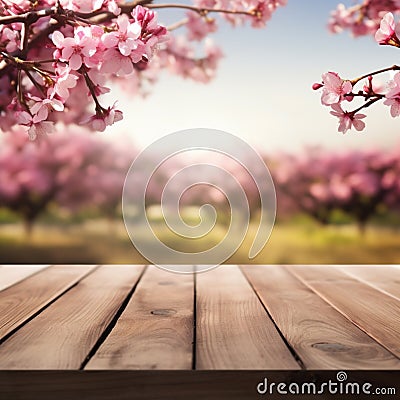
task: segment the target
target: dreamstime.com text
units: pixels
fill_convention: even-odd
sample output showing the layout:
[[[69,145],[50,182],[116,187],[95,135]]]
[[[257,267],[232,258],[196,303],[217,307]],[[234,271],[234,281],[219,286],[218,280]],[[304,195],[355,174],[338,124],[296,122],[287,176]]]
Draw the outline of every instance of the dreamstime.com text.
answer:
[[[270,395],[274,394],[287,395],[311,395],[334,394],[341,395],[363,395],[379,395],[381,396],[388,395],[392,396],[396,394],[396,388],[392,387],[376,387],[371,383],[367,382],[361,383],[348,381],[347,373],[341,371],[336,374],[336,381],[330,380],[321,383],[309,382],[299,383],[293,382],[289,383],[281,382],[269,382],[267,377],[257,384],[257,392],[262,395]]]

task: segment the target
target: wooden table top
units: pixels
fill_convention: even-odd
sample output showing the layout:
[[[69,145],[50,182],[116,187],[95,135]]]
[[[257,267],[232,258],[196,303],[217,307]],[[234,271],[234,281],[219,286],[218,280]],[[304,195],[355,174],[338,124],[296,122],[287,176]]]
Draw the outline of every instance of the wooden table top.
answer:
[[[332,369],[400,369],[400,266],[239,266],[224,265],[206,273],[185,275],[170,273],[153,266],[103,265],[26,266],[0,266],[0,369],[143,369],[210,370],[243,369],[265,370]]]

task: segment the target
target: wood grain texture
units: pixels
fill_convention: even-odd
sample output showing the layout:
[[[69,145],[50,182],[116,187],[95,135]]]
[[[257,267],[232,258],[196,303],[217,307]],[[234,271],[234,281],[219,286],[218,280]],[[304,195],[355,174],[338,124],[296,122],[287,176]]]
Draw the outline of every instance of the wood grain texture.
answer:
[[[299,365],[291,354],[253,290],[240,270],[237,266],[221,266],[213,270],[196,276],[197,317],[196,322],[196,369],[300,369]]]
[[[113,318],[126,297],[137,282],[143,270],[142,266],[134,266],[111,265],[101,267],[82,280],[53,304],[24,326],[0,346],[0,369],[79,369],[82,363]]]
[[[0,291],[1,291],[21,281],[34,274],[47,267],[49,265],[2,265],[0,268]]]
[[[78,266],[53,266],[46,269],[25,279],[16,285],[14,285],[0,292],[0,340],[34,315],[44,307],[74,285],[86,275],[95,269],[95,266],[84,265]]]
[[[192,365],[193,344],[193,298],[194,294],[193,275],[172,274],[153,266],[147,269],[129,303],[119,319],[113,330],[87,365],[85,369],[191,369]]]
[[[400,360],[365,333],[357,327],[309,288],[302,283],[283,267],[278,265],[262,266],[242,266],[242,270],[247,277],[272,317],[291,346],[300,358],[307,369],[372,369],[376,370],[400,368]]]
[[[395,356],[400,357],[400,302],[399,300],[356,279],[341,271],[338,267],[330,266],[294,266],[289,269],[293,273],[303,282],[339,311],[351,321],[394,354]]]
[[[352,276],[393,296],[400,299],[400,268],[397,266],[390,266],[382,265],[374,266],[370,265],[364,266],[344,266],[339,269],[344,272]]]

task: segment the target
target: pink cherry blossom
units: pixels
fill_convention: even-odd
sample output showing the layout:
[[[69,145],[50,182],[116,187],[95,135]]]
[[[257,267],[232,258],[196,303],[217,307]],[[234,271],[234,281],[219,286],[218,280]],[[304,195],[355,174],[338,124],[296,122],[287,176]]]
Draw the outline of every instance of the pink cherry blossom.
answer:
[[[216,32],[217,28],[215,19],[201,16],[196,12],[190,11],[186,13],[188,20],[186,26],[188,30],[188,40],[195,40],[200,41],[206,37],[209,33]]]
[[[132,58],[129,56],[125,56],[121,54],[119,50],[115,48],[110,48],[104,52],[104,60],[101,66],[100,71],[101,73],[110,74],[114,74],[118,76],[122,76],[131,74],[134,70]]]
[[[102,42],[106,48],[118,47],[118,49],[123,56],[131,56],[132,51],[136,50],[139,44],[137,40],[139,38],[141,31],[141,26],[137,23],[130,23],[127,15],[123,14],[118,17],[117,22],[118,30],[113,32],[105,33],[102,37]]]
[[[52,91],[60,97],[64,102],[68,99],[69,95],[69,90],[75,87],[77,83],[78,76],[74,74],[70,67],[58,66],[55,71],[54,85]]]
[[[121,10],[116,0],[95,0],[94,3],[94,8],[97,9],[105,8],[112,13],[117,16],[118,15],[121,13]]]
[[[115,15],[120,15],[121,10],[118,6],[117,2],[114,0],[61,0],[61,4],[64,8],[69,9],[76,11],[85,13],[89,13],[93,11],[103,9],[107,10],[111,12]]]
[[[392,117],[398,117],[400,114],[400,72],[396,73],[393,79],[389,84],[390,89],[387,93],[385,97],[387,97],[383,104],[390,106],[390,112]]]
[[[141,25],[141,33],[140,38],[144,46],[144,55],[147,60],[151,59],[157,46],[162,43],[168,41],[169,37],[166,28],[163,26],[158,24],[157,14],[153,11],[139,5],[135,7],[131,14],[134,20]]]
[[[9,52],[13,52],[17,50],[20,46],[20,32],[14,28],[15,29],[11,29],[3,25],[4,26],[0,26],[0,32],[1,42],[6,43],[6,50]]]
[[[115,103],[113,106],[108,108],[109,109],[104,109],[100,112],[96,112],[96,114],[88,118],[80,123],[83,125],[88,125],[91,129],[102,132],[105,130],[106,126],[109,126],[123,119],[123,113],[119,110],[115,110]]]
[[[339,118],[339,126],[338,131],[344,134],[353,127],[358,131],[362,131],[365,127],[365,123],[360,120],[367,116],[363,114],[355,114],[351,112],[347,112],[343,110],[339,104],[335,104],[330,107],[334,110],[329,113]]]
[[[37,98],[39,97],[32,96],[31,98],[34,102],[30,109],[31,113],[35,115],[42,115],[40,116],[47,120],[49,112],[54,111],[52,110],[58,111],[60,112],[64,110],[64,104],[60,101],[52,97],[47,98],[43,99]]]
[[[81,27],[79,27],[75,30],[74,37],[66,37],[59,31],[55,31],[52,36],[52,40],[58,50],[54,54],[54,58],[58,57],[61,61],[68,62],[69,67],[73,70],[79,70],[84,62],[88,61],[96,52],[97,44],[96,40],[89,36],[90,29]]]
[[[350,81],[341,79],[337,73],[333,72],[329,72],[322,75],[323,84],[323,88],[321,100],[322,104],[327,105],[331,105],[339,103],[345,99],[345,95],[351,93],[352,89],[352,85]]]
[[[257,28],[261,28],[265,26],[267,21],[271,18],[273,12],[275,7],[273,3],[268,0],[259,0],[261,1],[257,1],[254,7],[251,11],[255,14],[253,15],[251,23],[252,27]]]
[[[395,31],[395,25],[394,18],[393,14],[390,12],[386,14],[385,15],[380,23],[380,27],[378,30],[375,35],[375,40],[380,44],[389,44],[389,42],[396,39],[398,40]]]
[[[44,107],[38,110],[38,114],[32,115],[25,111],[17,112],[17,119],[18,123],[29,128],[27,132],[29,136],[30,140],[34,140],[40,135],[44,135],[52,132],[54,127],[54,122],[46,121],[47,115],[47,111]]]

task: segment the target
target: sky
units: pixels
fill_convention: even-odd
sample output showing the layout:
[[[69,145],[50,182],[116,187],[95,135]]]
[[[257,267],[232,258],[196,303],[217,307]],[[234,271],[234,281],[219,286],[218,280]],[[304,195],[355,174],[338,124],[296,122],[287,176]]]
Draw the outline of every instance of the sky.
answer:
[[[179,130],[202,127],[218,129],[237,135],[259,150],[269,153],[279,150],[300,151],[306,146],[317,145],[333,148],[388,147],[400,141],[400,120],[391,118],[388,107],[380,104],[372,107],[366,112],[366,128],[363,132],[349,131],[345,136],[337,131],[338,122],[320,102],[320,92],[311,91],[311,84],[321,80],[321,74],[328,71],[338,72],[342,77],[351,79],[369,72],[392,65],[396,62],[396,48],[378,46],[372,37],[352,38],[347,31],[338,35],[330,34],[326,27],[330,11],[336,7],[339,1],[288,0],[288,4],[277,11],[263,30],[247,27],[232,28],[226,23],[221,23],[219,32],[211,36],[222,48],[225,56],[219,67],[216,78],[208,84],[197,83],[164,73],[152,88],[151,94],[144,99],[131,96],[117,89],[113,92],[125,116],[124,120],[109,129],[110,138],[122,131],[132,136],[138,147],[143,148],[162,136]],[[179,11],[164,15],[161,10],[158,20],[170,22],[172,18],[180,19],[182,15]]]

